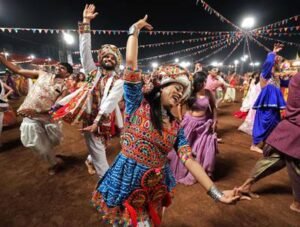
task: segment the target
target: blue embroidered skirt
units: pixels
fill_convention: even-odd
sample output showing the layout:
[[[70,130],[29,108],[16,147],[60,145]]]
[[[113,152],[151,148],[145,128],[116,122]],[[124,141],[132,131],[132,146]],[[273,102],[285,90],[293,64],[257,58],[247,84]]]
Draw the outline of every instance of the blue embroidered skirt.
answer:
[[[145,172],[151,168],[144,165],[138,163],[134,160],[125,156],[121,152],[116,158],[114,163],[99,182],[97,189],[98,192],[100,192],[103,199],[108,207],[121,206],[131,193],[136,189],[141,188],[141,180]],[[169,164],[167,164],[163,167],[164,177],[163,183],[167,186],[169,192],[175,187],[176,183],[175,179],[170,169]]]
[[[280,110],[285,108],[286,104],[282,94],[279,88],[272,84],[270,84],[263,88],[254,105],[253,104],[253,109],[256,109],[256,113],[254,121],[253,130],[252,137],[253,135],[253,144],[257,144],[265,140],[270,134],[280,121]]]
[[[272,84],[268,84],[268,85],[264,87],[258,97],[253,106],[253,109],[266,108],[270,108],[283,109],[286,107],[286,103],[282,94],[279,88]]]

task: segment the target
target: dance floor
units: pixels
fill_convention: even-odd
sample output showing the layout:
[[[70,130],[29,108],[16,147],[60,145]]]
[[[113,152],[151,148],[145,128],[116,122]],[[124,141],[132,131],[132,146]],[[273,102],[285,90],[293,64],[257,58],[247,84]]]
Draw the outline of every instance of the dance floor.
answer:
[[[88,175],[84,163],[87,154],[87,150],[82,137],[76,127],[64,125],[64,139],[61,146],[56,148],[56,152],[62,156],[66,163],[65,169],[60,173],[54,176],[47,175],[47,165],[28,149],[23,147],[19,139],[20,134],[17,126],[5,129],[2,135],[4,145],[1,149],[0,156],[0,211],[0,226],[7,227],[35,227],[64,226],[68,227],[89,226],[105,226],[99,220],[99,216],[90,205],[89,200],[97,182],[97,177]],[[178,185],[175,189],[175,198],[171,206],[166,210],[163,222],[163,226],[177,227],[200,226],[206,227],[243,226],[300,226],[300,214],[290,211],[289,206],[293,199],[286,170],[282,170],[274,175],[264,179],[255,185],[254,190],[260,194],[260,198],[249,201],[242,201],[234,205],[225,205],[213,202],[206,194],[199,184],[191,186]],[[250,151],[251,137],[236,130],[242,121],[233,117],[233,113],[239,109],[240,103],[229,104],[224,103],[219,110],[219,125],[218,129],[219,135],[223,139],[223,143],[219,145],[219,153],[217,157],[215,176],[215,182],[220,189],[228,189],[239,185],[246,179],[255,163],[262,155]],[[120,149],[119,138],[114,138],[110,141],[107,153],[110,164]]]

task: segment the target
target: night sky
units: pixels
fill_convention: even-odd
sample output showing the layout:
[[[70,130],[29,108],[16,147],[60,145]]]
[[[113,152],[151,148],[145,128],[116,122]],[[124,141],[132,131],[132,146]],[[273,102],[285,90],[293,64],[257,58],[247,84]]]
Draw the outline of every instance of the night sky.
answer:
[[[147,13],[149,16],[149,21],[153,26],[155,30],[180,30],[209,31],[235,31],[233,27],[220,21],[215,15],[211,15],[200,6],[196,6],[196,0],[151,0],[147,1],[129,0],[97,0],[93,1],[65,0],[0,0],[0,27],[26,27],[68,29],[69,28],[77,28],[77,22],[82,20],[82,13],[85,3],[93,3],[100,14],[92,23],[92,29],[128,29],[129,26]],[[249,15],[254,16],[256,20],[256,27],[266,25],[296,15],[300,13],[300,1],[286,0],[223,0],[215,1],[211,0],[207,0],[207,3],[234,23],[240,25],[242,18]],[[5,49],[10,52],[25,54],[34,54],[39,57],[49,57],[58,59],[58,48],[62,40],[61,35],[53,34],[43,34],[28,32],[11,33],[5,32],[0,32],[0,46],[1,50]],[[92,44],[93,49],[98,49],[103,43],[111,43],[121,47],[125,46],[127,37],[124,33],[123,35],[93,35]],[[201,43],[193,43],[191,44],[173,45],[157,48],[148,48],[140,50],[140,58],[153,56],[198,45]],[[140,37],[140,44],[163,42],[194,38],[200,37],[196,35],[150,36],[143,33]],[[250,43],[251,52],[253,60],[262,61],[266,53],[262,48],[258,48],[255,43]],[[204,63],[208,63],[214,60],[222,61],[232,49],[234,45],[212,57],[207,59]],[[298,50],[294,47],[287,47],[282,53],[283,57],[294,58]],[[242,56],[242,44],[234,55],[229,59],[227,63],[231,63],[235,58]],[[291,38],[285,37],[278,38],[299,43],[299,36],[295,36]],[[207,52],[184,60],[197,60],[210,52]],[[273,42],[262,41],[267,47],[272,48]],[[74,50],[78,50],[78,38],[76,42],[70,49]],[[176,56],[170,56],[158,61],[168,61]],[[74,61],[78,63],[78,56],[74,56]],[[295,22],[291,25],[296,26]]]

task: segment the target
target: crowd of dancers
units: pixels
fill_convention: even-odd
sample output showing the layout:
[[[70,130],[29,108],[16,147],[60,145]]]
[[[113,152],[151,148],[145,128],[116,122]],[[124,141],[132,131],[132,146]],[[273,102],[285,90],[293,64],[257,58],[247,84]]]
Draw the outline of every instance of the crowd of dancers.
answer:
[[[30,148],[48,162],[50,176],[60,172],[64,164],[63,160],[55,154],[53,148],[59,144],[62,137],[61,121],[73,124],[82,123],[82,130],[89,154],[85,162],[90,174],[98,174],[99,182],[91,200],[103,219],[114,226],[144,226],[160,225],[164,210],[172,201],[171,193],[176,183],[190,185],[198,182],[214,200],[226,203],[232,203],[241,199],[248,199],[256,195],[250,191],[254,183],[286,166],[291,180],[294,198],[290,207],[293,211],[300,212],[300,74],[283,67],[285,61],[277,54],[284,46],[275,43],[273,51],[269,53],[260,73],[256,72],[246,74],[243,78],[235,73],[226,76],[216,67],[206,67],[196,63],[193,74],[176,64],[162,65],[149,74],[143,74],[138,67],[138,37],[141,29],[154,29],[147,21],[147,16],[133,24],[129,30],[125,58],[126,68],[122,73],[119,69],[122,59],[122,55],[116,46],[109,44],[103,45],[98,52],[98,68],[95,63],[91,51],[91,22],[97,15],[94,5],[86,5],[83,14],[83,21],[79,23],[79,35],[81,62],[83,71],[74,76],[72,65],[61,62],[57,64],[55,73],[43,70],[32,70],[24,69],[8,61],[4,55],[0,55],[0,62],[15,74],[35,80],[29,88],[27,96],[16,113],[24,118],[20,127],[22,144],[26,147]],[[223,191],[219,190],[213,182],[216,155],[218,151],[218,143],[222,139],[217,136],[218,112],[221,102],[235,102],[237,89],[243,91],[244,95],[241,109],[234,115],[245,120],[238,129],[252,136],[251,150],[263,153],[262,159],[258,161],[249,178],[238,188]],[[110,138],[115,124],[120,128],[121,150],[113,164],[109,166],[106,156],[107,142]],[[2,129],[3,119],[9,109],[8,98],[17,90],[0,81],[0,134]],[[287,102],[280,88],[280,79],[289,81]]]

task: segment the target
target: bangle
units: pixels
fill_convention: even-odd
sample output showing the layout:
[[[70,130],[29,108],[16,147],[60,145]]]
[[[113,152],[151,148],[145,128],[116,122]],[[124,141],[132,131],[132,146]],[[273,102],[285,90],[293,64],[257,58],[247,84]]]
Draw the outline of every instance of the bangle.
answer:
[[[209,190],[207,193],[210,197],[216,201],[216,202],[220,200],[220,199],[223,195],[223,193],[217,189],[217,188],[214,184]]]
[[[137,35],[138,36],[140,31],[138,29],[136,25],[134,24],[129,28],[128,35],[128,36],[135,35]]]
[[[85,23],[79,22],[78,25],[78,29],[80,34],[85,33],[90,33],[90,23]]]

